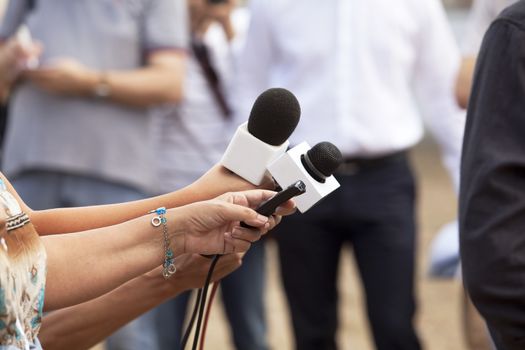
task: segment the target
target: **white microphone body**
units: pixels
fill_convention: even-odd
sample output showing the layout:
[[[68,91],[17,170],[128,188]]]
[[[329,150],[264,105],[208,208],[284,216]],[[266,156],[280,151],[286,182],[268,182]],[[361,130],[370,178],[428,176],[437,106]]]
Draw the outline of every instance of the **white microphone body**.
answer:
[[[279,157],[268,165],[268,170],[278,184],[284,189],[298,180],[302,180],[306,186],[306,192],[294,198],[297,207],[301,213],[305,212],[323,198],[332,192],[340,186],[333,175],[326,178],[324,183],[318,181],[309,174],[301,162],[301,155],[304,155],[311,148],[306,142],[302,142]]]
[[[221,160],[222,165],[244,179],[257,186],[262,184],[264,178],[268,175],[267,168],[268,164],[272,162],[285,153],[290,141],[286,141],[282,144],[278,146],[274,146],[266,143],[260,140],[248,132],[247,126],[248,122],[245,122],[238,127],[223,156]]]

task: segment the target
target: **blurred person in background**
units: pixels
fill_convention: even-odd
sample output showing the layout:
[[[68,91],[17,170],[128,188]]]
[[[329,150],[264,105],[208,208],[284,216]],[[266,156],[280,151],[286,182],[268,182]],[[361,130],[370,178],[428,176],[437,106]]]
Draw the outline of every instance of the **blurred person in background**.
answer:
[[[2,155],[2,149],[4,141],[5,130],[7,122],[7,116],[9,89],[16,77],[18,71],[23,68],[26,64],[40,55],[41,48],[38,44],[28,43],[23,43],[18,36],[6,42],[0,48],[0,163]],[[6,6],[8,0],[0,0],[0,22],[3,20]]]
[[[523,229],[525,225],[523,213],[523,156],[524,152],[523,133],[525,126],[523,122],[524,96],[523,63],[525,58],[523,53],[525,14],[525,1],[520,1],[507,8],[492,22],[484,36],[477,60],[468,108],[461,173],[460,210],[460,245],[464,282],[474,304],[486,320],[497,348],[503,350],[525,349],[523,330],[525,318],[523,305],[524,297]]]
[[[478,53],[482,42],[483,37],[490,25],[502,10],[507,7],[518,1],[516,0],[474,0],[468,16],[465,35],[462,44],[463,57],[455,88],[457,103],[463,108],[467,108],[471,90],[473,77]],[[494,347],[487,330],[485,322],[481,317],[468,296],[464,293],[463,314],[463,318],[467,343],[470,348],[474,350],[493,349]]]
[[[181,97],[185,52],[188,43],[186,5],[183,0],[119,1],[66,1],[10,0],[0,31],[4,46],[10,44],[20,26],[25,25],[42,50],[38,63],[19,71],[13,81],[9,106],[9,119],[3,158],[3,169],[26,202],[35,209],[115,203],[143,198],[150,191],[154,178],[152,160],[155,156],[150,140],[146,137],[149,125],[148,108],[162,103],[179,101]],[[150,325],[137,325],[140,330],[112,339],[108,344],[108,349],[148,349],[156,339]]]
[[[163,193],[181,188],[191,183],[220,159],[238,125],[234,122],[230,91],[234,70],[234,56],[242,41],[248,19],[246,10],[237,8],[237,1],[189,0],[188,5],[190,19],[191,49],[186,66],[183,97],[181,103],[162,106],[153,110],[153,137],[155,141],[159,191]],[[232,339],[236,349],[264,350],[268,349],[264,302],[265,277],[264,244],[260,241],[244,256],[242,267],[221,281],[222,298],[231,328]],[[156,314],[160,350],[179,349],[190,292],[158,307]],[[249,114],[245,114],[241,119],[247,119]]]
[[[416,188],[407,153],[424,137],[423,118],[441,146],[445,163],[457,187],[464,115],[454,101],[454,85],[460,62],[460,55],[440,0],[404,0],[393,3],[387,0],[350,1],[346,0],[324,2],[283,0],[251,0],[251,20],[244,49],[239,60],[238,98],[246,113],[255,96],[270,86],[281,86],[294,92],[301,104],[302,118],[291,139],[292,144],[306,140],[312,145],[320,141],[330,141],[339,147],[346,159],[335,175],[342,187],[303,216],[297,215],[287,218],[276,231],[279,250],[281,274],[291,313],[296,348],[302,350],[337,349],[335,337],[338,322],[336,281],[341,250],[347,244],[351,244],[364,289],[368,317],[376,348],[382,350],[422,348],[413,322],[416,311],[414,280],[416,237],[415,210]],[[415,101],[422,107],[421,114]]]

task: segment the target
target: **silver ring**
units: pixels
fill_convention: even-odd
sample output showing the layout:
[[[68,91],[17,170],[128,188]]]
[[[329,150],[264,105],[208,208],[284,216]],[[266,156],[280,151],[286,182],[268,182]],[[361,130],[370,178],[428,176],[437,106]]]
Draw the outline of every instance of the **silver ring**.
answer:
[[[155,227],[159,227],[161,225],[162,221],[160,217],[158,216],[156,216],[151,219],[151,224]]]

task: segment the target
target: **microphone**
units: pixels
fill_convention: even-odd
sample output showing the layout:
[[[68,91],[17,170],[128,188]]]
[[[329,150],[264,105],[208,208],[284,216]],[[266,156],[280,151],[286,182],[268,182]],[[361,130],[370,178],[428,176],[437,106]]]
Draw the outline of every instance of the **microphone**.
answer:
[[[259,95],[253,105],[248,121],[239,126],[223,156],[221,162],[223,166],[255,185],[261,185],[267,172],[267,165],[285,153],[289,145],[288,139],[298,124],[300,117],[300,106],[295,96],[289,91],[282,88],[271,88]]]
[[[279,185],[284,188],[300,180],[306,185],[306,192],[294,198],[297,207],[302,214],[322,199],[340,186],[338,182],[332,175],[342,163],[343,159],[341,152],[336,146],[329,142],[321,142],[315,145],[311,148],[305,141],[291,149],[274,161],[268,166],[268,170]]]

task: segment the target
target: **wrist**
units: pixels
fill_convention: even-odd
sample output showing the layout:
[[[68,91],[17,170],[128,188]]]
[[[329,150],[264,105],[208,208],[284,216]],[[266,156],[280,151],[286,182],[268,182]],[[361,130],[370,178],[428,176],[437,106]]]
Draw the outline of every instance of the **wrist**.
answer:
[[[176,296],[181,293],[185,290],[180,282],[180,278],[177,272],[167,281],[162,275],[162,267],[160,267],[151,271],[142,277],[152,289],[155,294],[155,298],[159,300],[165,300]]]
[[[89,87],[88,89],[91,95],[97,98],[104,99],[111,97],[111,86],[109,81],[107,72],[94,72],[88,76],[87,83]]]
[[[179,256],[186,253],[186,241],[185,232],[182,228],[178,213],[180,211],[176,208],[169,210],[167,214],[169,217],[170,226],[169,227],[170,232],[169,234],[170,246],[173,252],[175,257]]]

